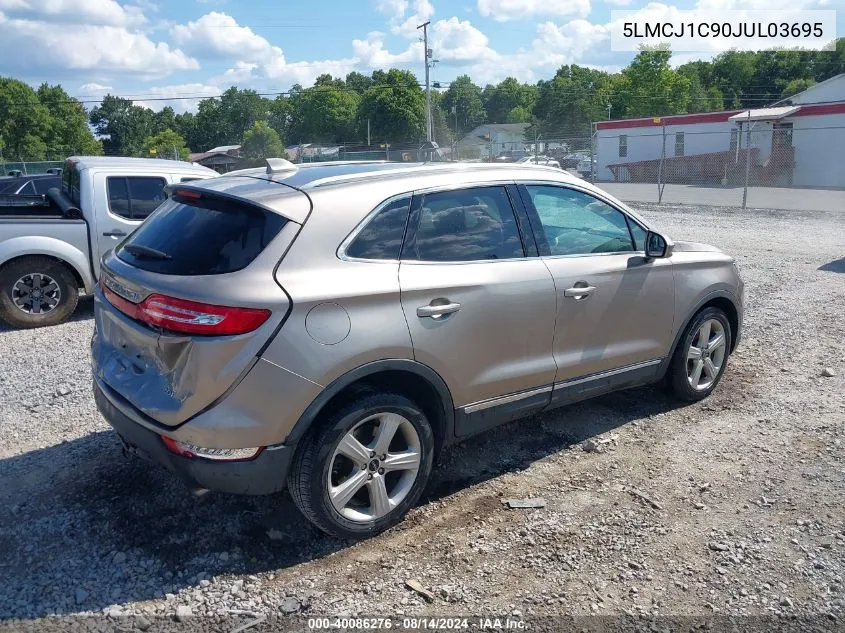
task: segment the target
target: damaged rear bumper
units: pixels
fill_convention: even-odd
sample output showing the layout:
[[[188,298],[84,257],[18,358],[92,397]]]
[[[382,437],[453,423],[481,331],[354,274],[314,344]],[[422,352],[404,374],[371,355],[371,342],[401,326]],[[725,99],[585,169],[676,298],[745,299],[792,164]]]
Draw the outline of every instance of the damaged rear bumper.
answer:
[[[98,408],[109,424],[113,427],[129,450],[147,460],[161,465],[175,474],[192,488],[207,489],[231,494],[254,495],[270,494],[282,490],[286,485],[287,477],[295,446],[273,446],[263,450],[256,458],[246,461],[233,461],[225,462],[181,456],[170,452],[163,443],[161,435],[131,419],[112,400],[107,393],[109,389],[96,378],[94,384],[94,396]]]

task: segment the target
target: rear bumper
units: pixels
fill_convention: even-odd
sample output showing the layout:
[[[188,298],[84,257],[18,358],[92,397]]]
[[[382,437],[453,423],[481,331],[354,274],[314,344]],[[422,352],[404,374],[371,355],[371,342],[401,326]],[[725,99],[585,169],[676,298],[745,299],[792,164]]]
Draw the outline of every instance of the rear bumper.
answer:
[[[270,494],[282,490],[285,486],[295,446],[275,446],[264,450],[256,458],[246,461],[222,462],[199,458],[190,458],[171,453],[165,446],[159,434],[137,423],[119,409],[110,399],[99,380],[94,379],[94,396],[98,408],[108,423],[113,427],[129,450],[149,461],[162,465],[180,478],[190,487],[217,491],[231,494],[252,495]]]

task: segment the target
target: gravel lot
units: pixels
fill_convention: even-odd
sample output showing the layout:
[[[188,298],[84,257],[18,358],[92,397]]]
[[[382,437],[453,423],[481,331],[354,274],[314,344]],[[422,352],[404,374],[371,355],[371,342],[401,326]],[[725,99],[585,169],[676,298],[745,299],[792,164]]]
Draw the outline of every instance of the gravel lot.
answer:
[[[92,331],[92,301],[82,301],[74,321],[51,329],[0,333],[0,630],[53,614],[138,614],[121,629],[155,627],[175,616],[291,613],[344,615],[511,614],[528,619],[541,614],[803,615],[828,613],[823,622],[845,617],[845,469],[843,435],[845,424],[845,213],[784,212],[698,207],[638,207],[675,238],[710,242],[737,256],[748,290],[745,333],[719,388],[706,402],[683,407],[656,389],[631,390],[512,424],[445,453],[424,501],[397,530],[355,545],[324,537],[301,518],[287,497],[235,498],[212,494],[196,498],[167,474],[121,454],[118,442],[95,410],[89,383],[88,344]],[[544,497],[547,505],[541,509],[507,510],[502,498]],[[430,592],[430,600],[405,586],[411,579]]]

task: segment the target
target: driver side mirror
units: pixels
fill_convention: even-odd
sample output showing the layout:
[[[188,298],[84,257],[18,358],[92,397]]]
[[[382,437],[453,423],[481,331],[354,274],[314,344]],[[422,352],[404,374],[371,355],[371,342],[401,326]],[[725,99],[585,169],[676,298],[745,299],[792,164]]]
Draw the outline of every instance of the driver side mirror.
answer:
[[[645,254],[647,258],[663,258],[667,257],[671,254],[671,250],[667,241],[662,235],[648,230],[646,237],[645,246]]]

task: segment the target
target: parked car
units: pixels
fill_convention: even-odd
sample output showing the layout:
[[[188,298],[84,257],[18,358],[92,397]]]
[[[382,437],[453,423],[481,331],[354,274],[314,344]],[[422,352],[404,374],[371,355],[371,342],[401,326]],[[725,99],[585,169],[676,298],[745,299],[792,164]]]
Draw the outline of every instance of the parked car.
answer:
[[[39,174],[37,175],[0,177],[0,196],[6,197],[12,195],[45,195],[50,188],[58,187],[62,184],[60,175],[46,174]]]
[[[611,195],[563,171],[536,166],[474,164],[355,164],[307,166],[272,159],[265,170],[182,185],[139,229],[105,256],[96,295],[92,363],[96,403],[129,450],[167,467],[193,487],[242,494],[274,493],[287,486],[300,511],[318,527],[340,538],[369,537],[397,523],[418,500],[441,448],[510,420],[619,389],[666,380],[682,400],[705,398],[718,384],[741,335],[744,287],[732,258],[710,245],[673,241]]]
[[[89,294],[93,291],[102,255],[130,233],[166,198],[165,186],[189,180],[218,176],[214,170],[184,162],[132,158],[74,157],[67,160],[62,178],[49,177],[62,188],[49,189],[47,195],[22,195],[0,198],[0,319],[13,326],[23,328],[57,324],[67,319],[76,307],[80,290]],[[39,183],[49,179],[43,178],[31,182]]]
[[[560,169],[560,163],[555,159],[545,156],[527,156],[516,162],[520,164],[529,164],[553,167]]]

